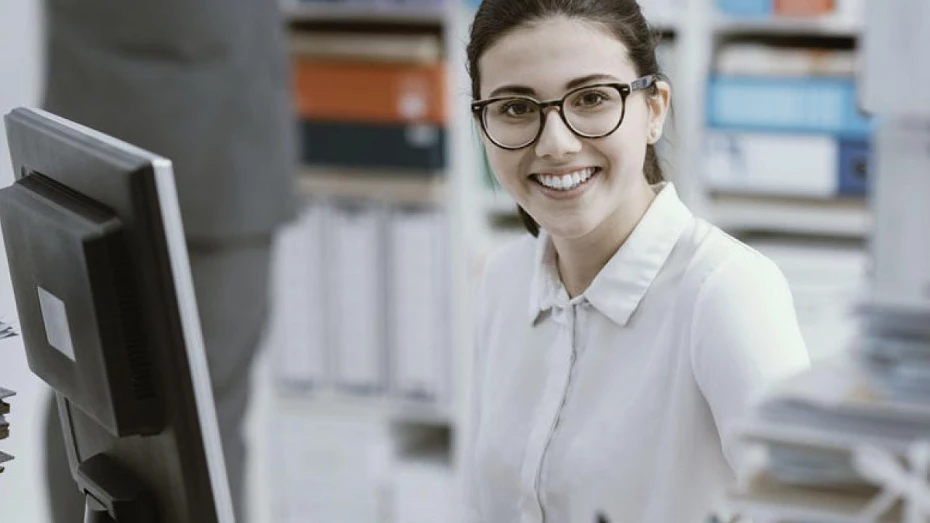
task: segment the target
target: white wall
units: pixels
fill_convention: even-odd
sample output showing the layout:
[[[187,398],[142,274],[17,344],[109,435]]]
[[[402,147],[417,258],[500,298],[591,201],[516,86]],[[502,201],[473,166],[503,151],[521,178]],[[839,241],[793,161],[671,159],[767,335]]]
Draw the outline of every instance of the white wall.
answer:
[[[41,91],[42,59],[42,28],[40,10],[42,4],[41,0],[5,0],[0,3],[0,113],[5,114],[18,105],[38,105]],[[0,141],[3,145],[0,149],[0,185],[5,186],[11,179],[11,168],[8,151],[5,144],[5,131],[0,127]]]
[[[0,341],[0,386],[14,390],[19,394],[13,397],[10,419],[11,438],[0,442],[0,449],[15,456],[15,460],[7,464],[5,473],[0,474],[0,522],[18,522],[45,523],[49,520],[43,476],[43,442],[41,424],[47,392],[45,386],[28,371],[22,346],[18,339]],[[5,114],[15,107],[23,105],[37,105],[40,99],[42,66],[41,0],[1,0],[0,5],[0,114]],[[15,319],[5,251],[0,236],[0,318]],[[12,182],[12,171],[4,128],[0,124],[0,188]]]

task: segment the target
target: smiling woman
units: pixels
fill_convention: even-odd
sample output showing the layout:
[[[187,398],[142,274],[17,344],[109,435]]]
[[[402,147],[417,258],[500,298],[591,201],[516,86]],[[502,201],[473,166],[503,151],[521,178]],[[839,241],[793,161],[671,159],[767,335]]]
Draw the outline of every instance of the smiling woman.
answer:
[[[739,452],[725,444],[724,434],[762,388],[809,365],[786,280],[772,262],[689,212],[659,169],[653,147],[662,133],[673,90],[657,67],[653,36],[636,0],[484,0],[476,14],[467,51],[473,98],[471,105],[493,173],[518,204],[530,234],[499,250],[488,261],[479,295],[474,392],[466,479],[469,522],[582,522],[603,520],[640,523],[701,522],[714,510],[738,468]]]

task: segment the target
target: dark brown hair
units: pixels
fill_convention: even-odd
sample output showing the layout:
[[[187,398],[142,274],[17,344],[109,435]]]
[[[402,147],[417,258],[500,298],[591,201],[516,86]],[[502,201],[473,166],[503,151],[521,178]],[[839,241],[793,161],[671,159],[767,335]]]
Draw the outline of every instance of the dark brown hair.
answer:
[[[471,81],[472,98],[476,100],[480,98],[480,80],[478,61],[487,49],[506,34],[527,24],[557,16],[581,19],[603,25],[628,48],[630,57],[638,76],[653,74],[663,79],[657,62],[655,50],[657,38],[648,25],[636,0],[483,0],[480,5],[471,26],[469,42],[467,48],[467,66]],[[644,171],[648,183],[653,184],[663,181],[664,177],[653,144],[648,144],[646,153]],[[518,210],[522,222],[532,235],[538,236],[539,226],[521,206]],[[654,94],[656,90],[654,85],[650,92]]]

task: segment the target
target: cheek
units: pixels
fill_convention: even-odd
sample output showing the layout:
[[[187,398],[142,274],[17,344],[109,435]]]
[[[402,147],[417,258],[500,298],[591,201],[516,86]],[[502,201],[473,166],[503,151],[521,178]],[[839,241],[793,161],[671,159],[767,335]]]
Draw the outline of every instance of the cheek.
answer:
[[[614,169],[618,169],[623,172],[641,169],[645,156],[646,139],[638,129],[633,132],[626,130],[623,132],[618,132],[609,137],[609,142],[604,143],[602,150],[605,155]]]
[[[487,144],[485,149],[487,156],[489,165],[494,175],[498,180],[505,187],[517,182],[521,177],[519,174],[520,155],[516,152],[512,152],[500,149],[492,144]]]

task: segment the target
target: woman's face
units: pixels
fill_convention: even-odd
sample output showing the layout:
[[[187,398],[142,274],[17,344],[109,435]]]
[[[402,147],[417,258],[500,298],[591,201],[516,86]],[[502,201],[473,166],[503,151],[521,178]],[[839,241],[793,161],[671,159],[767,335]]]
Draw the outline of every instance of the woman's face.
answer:
[[[646,145],[658,138],[650,131],[661,130],[669,98],[668,84],[659,82],[659,96],[648,96],[645,91],[635,91],[627,99],[622,125],[614,133],[602,138],[581,138],[571,132],[554,108],[546,109],[542,134],[536,142],[525,148],[513,151],[499,148],[483,136],[490,164],[500,183],[537,222],[553,236],[568,239],[584,237],[599,227],[609,227],[613,220],[624,215],[624,209],[645,209],[653,196],[643,173]],[[511,95],[527,95],[539,101],[558,99],[574,87],[606,82],[630,83],[639,76],[628,55],[627,47],[603,27],[583,20],[560,17],[553,17],[516,29],[502,37],[486,50],[479,60],[481,99]]]

